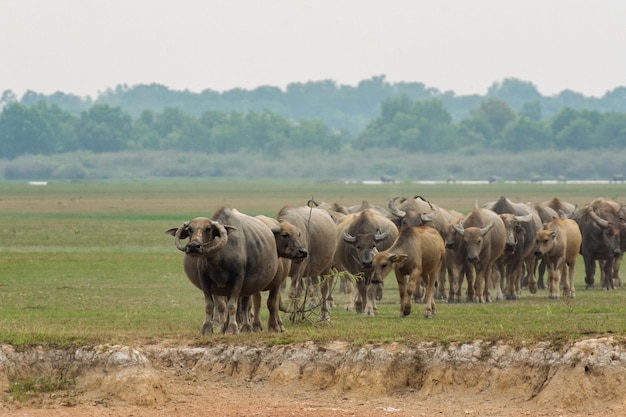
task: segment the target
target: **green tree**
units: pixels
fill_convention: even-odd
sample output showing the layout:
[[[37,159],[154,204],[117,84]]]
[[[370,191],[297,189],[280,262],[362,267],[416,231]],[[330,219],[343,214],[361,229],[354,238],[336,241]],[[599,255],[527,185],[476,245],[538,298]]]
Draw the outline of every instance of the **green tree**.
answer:
[[[498,144],[502,149],[515,152],[542,149],[546,148],[550,138],[550,133],[548,128],[541,122],[534,121],[526,117],[520,117],[508,124],[504,131],[502,141]]]
[[[87,111],[82,112],[78,121],[76,130],[80,143],[79,148],[96,152],[114,152],[128,149],[133,137],[132,124],[132,118],[119,107],[114,107],[104,104],[96,104]]]
[[[541,102],[537,100],[534,100],[524,103],[518,114],[527,118],[534,121],[538,121],[542,119],[542,107]]]
[[[0,156],[11,158],[24,154],[53,154],[60,151],[73,150],[74,134],[74,118],[68,113],[63,111],[57,106],[49,106],[44,102],[40,102],[28,107],[16,102],[10,102],[0,114]]]
[[[589,149],[595,146],[595,129],[592,123],[588,120],[579,117],[570,120],[569,123],[559,130],[555,137],[555,144],[558,149]]]
[[[475,111],[474,116],[477,117],[482,118],[490,124],[495,134],[498,135],[503,131],[507,124],[508,124],[517,118],[515,113],[507,102],[501,99],[491,98],[481,104],[479,108]]]
[[[609,113],[604,116],[602,120],[598,125],[597,129],[598,145],[600,147],[607,147],[611,149],[622,149],[626,148],[626,113]]]

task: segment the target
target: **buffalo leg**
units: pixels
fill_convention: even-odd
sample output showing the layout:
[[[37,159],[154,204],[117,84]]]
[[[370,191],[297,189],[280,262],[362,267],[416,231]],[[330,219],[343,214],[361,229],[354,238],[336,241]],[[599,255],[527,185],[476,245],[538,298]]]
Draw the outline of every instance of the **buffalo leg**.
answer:
[[[611,290],[614,289],[612,280],[613,268],[613,258],[609,258],[605,261],[604,268],[604,274],[603,279],[601,284],[603,289],[607,290]]]
[[[210,293],[204,292],[205,304],[205,320],[201,330],[201,334],[209,334],[213,333],[213,328],[214,308],[215,306],[213,298]]]
[[[585,279],[586,289],[593,289],[595,282],[594,278],[595,272],[595,260],[590,257],[584,257],[585,269]]]
[[[252,296],[253,306],[253,316],[252,329],[254,332],[263,331],[262,324],[260,318],[260,314],[262,299],[261,293],[257,292]]]
[[[439,272],[434,272],[429,275],[425,277],[425,302],[424,318],[431,318],[436,316],[435,295],[435,289],[437,281],[439,278]]]
[[[366,303],[364,313],[366,315],[375,315],[377,312],[376,298],[376,294],[378,286],[370,283],[366,285]]]
[[[270,289],[269,294],[267,301],[267,306],[269,313],[268,327],[268,331],[279,332],[283,332],[285,331],[279,312],[280,292],[279,287],[275,289]]]
[[[408,313],[405,307],[405,299],[407,295],[407,277],[403,275],[396,271],[396,278],[398,285],[398,289],[400,298],[401,310],[401,316],[404,317],[410,315],[410,302],[409,302]],[[409,295],[409,301],[410,299],[411,295]]]

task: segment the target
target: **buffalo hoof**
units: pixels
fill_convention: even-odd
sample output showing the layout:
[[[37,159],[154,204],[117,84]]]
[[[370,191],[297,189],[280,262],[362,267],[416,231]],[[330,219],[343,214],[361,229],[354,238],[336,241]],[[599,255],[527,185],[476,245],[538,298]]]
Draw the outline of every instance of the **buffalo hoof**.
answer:
[[[222,333],[225,334],[229,333],[233,334],[237,334],[239,333],[239,329],[237,325],[225,325],[222,330]]]
[[[200,333],[204,335],[207,334],[212,334],[213,332],[213,327],[212,323],[205,323],[202,328],[200,332]]]
[[[382,300],[383,296],[383,287],[382,285],[378,285],[376,289],[375,298],[378,301]]]

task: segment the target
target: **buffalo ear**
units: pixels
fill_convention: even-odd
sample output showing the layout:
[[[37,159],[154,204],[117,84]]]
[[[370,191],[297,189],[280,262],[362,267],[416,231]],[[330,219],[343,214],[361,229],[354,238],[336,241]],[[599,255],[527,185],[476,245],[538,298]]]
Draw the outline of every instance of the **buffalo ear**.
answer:
[[[391,262],[398,263],[406,261],[406,260],[408,257],[408,255],[406,254],[391,254],[390,258],[389,259]]]
[[[233,233],[231,232],[237,231],[237,228],[234,226],[228,225],[224,225],[225,230],[226,228],[227,234]]]
[[[183,229],[180,234],[180,239],[185,239],[189,237],[188,228],[186,224],[176,228],[172,228],[165,231],[165,233],[175,237],[177,232],[180,228],[184,228]]]

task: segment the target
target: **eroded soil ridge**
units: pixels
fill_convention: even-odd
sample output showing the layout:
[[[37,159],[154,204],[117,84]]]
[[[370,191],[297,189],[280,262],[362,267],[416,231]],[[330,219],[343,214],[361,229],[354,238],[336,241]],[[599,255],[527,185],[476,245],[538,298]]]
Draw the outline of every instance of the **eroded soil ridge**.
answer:
[[[70,349],[33,348],[17,349],[9,345],[0,345],[0,386],[5,396],[14,382],[43,375],[73,379],[78,401],[116,401],[123,404],[158,406],[168,402],[168,394],[164,378],[203,379],[261,384],[268,386],[323,390],[331,393],[370,396],[399,396],[410,395],[416,400],[456,395],[505,397],[514,403],[529,403],[572,410],[610,404],[622,408],[626,402],[626,339],[615,337],[582,340],[562,347],[547,343],[524,346],[476,341],[470,344],[449,344],[423,343],[412,345],[393,343],[368,345],[356,347],[346,342],[333,342],[323,345],[313,343],[267,346],[222,345],[206,347],[173,347],[147,346],[138,348],[116,345],[104,345],[90,348]]]

